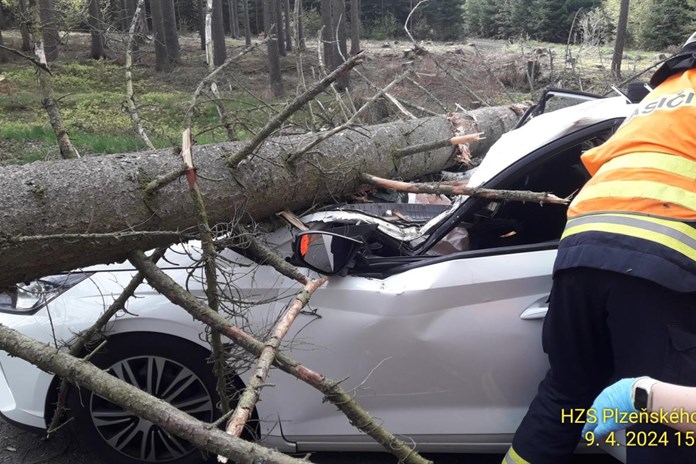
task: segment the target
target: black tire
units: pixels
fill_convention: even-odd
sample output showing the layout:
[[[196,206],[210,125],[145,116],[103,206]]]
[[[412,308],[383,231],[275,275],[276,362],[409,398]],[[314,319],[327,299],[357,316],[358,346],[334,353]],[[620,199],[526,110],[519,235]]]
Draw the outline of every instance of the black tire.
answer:
[[[180,409],[205,422],[211,422],[219,416],[215,377],[207,360],[210,353],[198,345],[174,336],[152,333],[115,334],[108,342],[90,361],[116,376],[175,405],[183,405]],[[72,388],[67,401],[74,430],[87,447],[105,461],[112,464],[142,464],[146,463],[179,464],[199,464],[206,461],[205,456],[191,444],[177,437],[171,436],[152,423],[139,418],[133,414],[85,389]]]

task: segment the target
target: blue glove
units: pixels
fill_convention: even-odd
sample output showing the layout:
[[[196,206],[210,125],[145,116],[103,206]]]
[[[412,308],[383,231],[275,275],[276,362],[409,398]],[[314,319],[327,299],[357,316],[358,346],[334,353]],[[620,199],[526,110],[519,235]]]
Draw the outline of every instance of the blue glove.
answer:
[[[591,407],[595,411],[596,423],[585,423],[582,433],[583,438],[586,432],[590,431],[594,431],[596,437],[602,437],[607,435],[611,432],[615,432],[631,425],[626,423],[617,423],[615,419],[616,414],[612,414],[605,422],[603,412],[605,409],[616,410],[620,413],[624,412],[627,413],[636,412],[632,402],[632,392],[633,386],[637,378],[627,378],[618,381],[604,389],[595,400]]]

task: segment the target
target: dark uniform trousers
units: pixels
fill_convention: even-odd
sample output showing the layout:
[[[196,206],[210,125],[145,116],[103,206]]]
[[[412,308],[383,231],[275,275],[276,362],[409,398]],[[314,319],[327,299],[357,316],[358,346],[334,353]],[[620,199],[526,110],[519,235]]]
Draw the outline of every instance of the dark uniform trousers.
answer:
[[[619,378],[646,376],[677,384],[696,386],[696,293],[678,293],[650,281],[623,274],[591,268],[573,268],[559,271],[555,275],[548,313],[544,322],[542,342],[551,366],[513,440],[513,449],[525,460],[533,464],[559,464],[567,461],[578,444],[583,423],[567,416],[574,409],[587,409],[603,388]],[[656,463],[696,464],[696,447],[677,447],[677,437],[673,429],[661,425],[639,424],[628,430],[642,430],[668,433],[667,439],[655,446],[627,446],[628,464]]]

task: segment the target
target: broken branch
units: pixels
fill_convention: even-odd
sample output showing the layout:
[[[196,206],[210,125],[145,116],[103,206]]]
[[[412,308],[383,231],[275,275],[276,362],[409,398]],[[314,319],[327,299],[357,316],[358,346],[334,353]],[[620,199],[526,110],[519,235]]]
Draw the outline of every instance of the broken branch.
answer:
[[[231,249],[261,265],[269,265],[273,267],[281,274],[292,279],[297,281],[302,284],[307,284],[310,280],[296,268],[283,259],[279,255],[263,244],[251,234],[239,227],[234,230],[233,236],[221,239],[215,242],[218,248],[226,247]]]
[[[478,141],[480,140],[482,133],[476,133],[453,137],[448,139],[407,147],[396,149],[392,152],[395,158],[398,159],[414,154],[442,148],[450,145],[455,146],[459,144],[463,144]]]
[[[76,357],[80,355],[88,344],[100,330],[102,330],[115,314],[124,308],[127,301],[134,293],[137,288],[144,280],[144,275],[139,271],[124,288],[122,292],[112,303],[109,307],[95,322],[92,326],[80,333],[76,340],[70,347],[69,354]],[[58,430],[64,414],[68,391],[68,381],[63,377],[60,383],[57,403],[55,412],[47,429],[47,436]],[[150,259],[155,263],[164,255],[166,248],[159,248],[151,255]],[[84,361],[88,361],[96,349],[84,357]]]
[[[269,370],[275,358],[281,342],[299,313],[308,303],[313,293],[327,281],[326,276],[310,281],[291,303],[283,316],[274,328],[259,357],[257,365],[245,388],[229,421],[226,430],[229,435],[240,436],[259,398],[261,389],[265,385]],[[218,457],[219,462],[227,462],[226,458]]]
[[[312,386],[324,394],[327,399],[345,414],[349,421],[359,429],[373,438],[389,452],[406,464],[430,464],[430,461],[423,458],[412,448],[385,429],[374,419],[341,387],[340,383],[330,379],[306,367],[279,351],[274,360],[275,366]],[[245,350],[257,356],[263,352],[264,344],[243,331],[219,314],[213,311],[182,288],[147,258],[141,250],[129,253],[129,260],[136,268],[145,274],[150,285],[176,305],[180,306],[196,319],[219,331],[232,340]]]
[[[475,197],[497,200],[529,202],[545,203],[566,205],[570,203],[571,198],[561,198],[551,193],[512,190],[477,188],[479,187],[467,187],[464,182],[449,182],[415,183],[404,182],[381,178],[367,174],[363,174],[362,178],[366,182],[380,187],[404,192],[415,193],[423,193],[453,195],[465,195]]]
[[[231,168],[235,168],[240,162],[251,154],[256,148],[288,119],[293,114],[318,95],[344,74],[348,72],[355,66],[361,63],[364,53],[359,53],[343,63],[331,73],[302,94],[285,107],[283,111],[266,124],[252,140],[246,144],[236,153],[228,158],[227,163]]]
[[[357,118],[371,105],[379,98],[387,93],[395,85],[412,73],[412,70],[408,70],[398,76],[385,87],[376,93],[370,100],[360,107],[347,122],[330,130],[321,133],[321,135],[299,150],[288,157],[287,162],[289,163],[296,159],[316,146],[323,141],[344,130],[352,126]]]

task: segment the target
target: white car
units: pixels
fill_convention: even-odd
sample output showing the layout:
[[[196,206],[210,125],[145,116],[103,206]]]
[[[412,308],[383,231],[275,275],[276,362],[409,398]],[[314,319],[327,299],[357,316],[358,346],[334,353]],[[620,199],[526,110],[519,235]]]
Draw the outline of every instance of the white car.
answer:
[[[548,366],[541,345],[541,328],[551,285],[551,269],[566,216],[564,206],[494,201],[460,196],[451,206],[400,204],[347,205],[302,218],[316,230],[359,238],[349,256],[338,253],[326,271],[341,271],[311,297],[310,308],[298,317],[286,339],[283,349],[305,365],[332,378],[343,379],[343,386],[392,432],[413,441],[422,452],[500,452],[506,449]],[[108,341],[92,362],[207,422],[217,417],[215,381],[207,360],[210,353],[203,326],[144,283],[122,313],[107,326]],[[608,138],[634,108],[624,97],[597,99],[534,117],[498,141],[472,176],[468,185],[549,192],[566,197],[579,189],[588,178],[578,155]],[[78,332],[90,326],[136,273],[127,262],[45,278],[0,297],[0,323],[39,340],[59,346],[70,343]],[[256,408],[253,432],[260,442],[286,452],[379,450],[379,445],[350,425],[345,417],[317,391],[281,371],[273,370]],[[203,458],[192,446],[87,391],[72,388],[67,402],[78,434],[108,463],[195,463]],[[229,316],[244,328],[259,334],[275,320],[299,286],[267,266],[258,267],[239,254],[227,249],[220,260],[231,312],[243,307],[248,314]],[[0,413],[8,422],[38,431],[45,430],[56,403],[58,378],[0,351]],[[204,298],[195,244],[172,247],[158,265],[199,297]],[[288,257],[297,231],[287,227],[266,236],[266,241]],[[241,389],[248,375],[241,364],[229,387]],[[312,255],[305,250],[294,261],[312,261]]]

